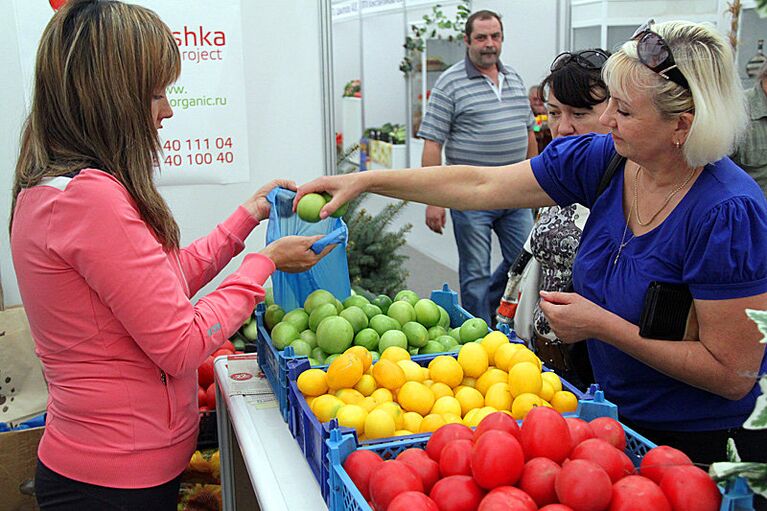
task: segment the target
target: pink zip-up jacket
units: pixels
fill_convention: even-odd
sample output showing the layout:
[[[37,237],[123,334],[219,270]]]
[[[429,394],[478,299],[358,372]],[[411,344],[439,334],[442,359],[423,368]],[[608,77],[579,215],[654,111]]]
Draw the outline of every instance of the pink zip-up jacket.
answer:
[[[197,367],[240,327],[264,295],[263,284],[276,268],[271,260],[259,254],[248,254],[239,268],[224,280],[217,289],[194,304],[189,299],[245,247],[243,241],[258,223],[242,206],[207,236],[180,250],[166,252],[142,218],[130,194],[114,177],[100,170],[84,169],[72,179],[63,177],[50,179],[18,194],[11,236],[12,255],[22,299],[49,387],[46,429],[37,452],[41,461],[52,470],[77,481],[117,488],[139,488],[160,485],[181,474],[195,449],[198,430]]]

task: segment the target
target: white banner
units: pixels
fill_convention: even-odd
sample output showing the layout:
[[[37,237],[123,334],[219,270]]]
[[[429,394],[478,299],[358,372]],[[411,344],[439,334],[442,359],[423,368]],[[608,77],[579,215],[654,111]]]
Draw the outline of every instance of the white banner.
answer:
[[[339,2],[333,3],[331,7],[332,13],[332,21],[335,22],[358,17],[359,15],[359,0],[346,0]]]
[[[404,8],[404,0],[360,0],[360,3],[363,15],[392,10],[398,10]]]
[[[405,5],[404,0],[346,0],[333,3],[331,7],[332,11],[332,21],[337,22],[358,17],[361,9],[363,16],[374,14],[379,14],[403,9]]]
[[[182,72],[177,82],[167,89],[168,98],[174,111],[174,117],[165,121],[160,132],[164,151],[157,185],[174,185],[249,182],[248,146],[244,78],[243,48],[240,1],[217,2],[214,7],[209,0],[134,0],[130,2],[152,8],[170,28],[179,47],[182,60]],[[20,57],[28,105],[32,87],[35,55],[42,31],[54,12],[48,0],[13,0],[18,28]]]

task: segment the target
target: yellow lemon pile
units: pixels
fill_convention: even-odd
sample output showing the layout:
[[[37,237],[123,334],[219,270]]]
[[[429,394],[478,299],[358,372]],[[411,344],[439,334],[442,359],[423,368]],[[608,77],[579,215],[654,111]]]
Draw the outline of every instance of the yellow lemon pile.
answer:
[[[431,432],[446,424],[460,422],[472,428],[491,412],[502,411],[521,421],[534,406],[549,406],[562,413],[576,411],[577,399],[573,393],[563,390],[560,378],[553,372],[542,372],[541,360],[524,345],[511,343],[502,332],[490,332],[480,341],[463,344],[457,357],[446,355],[437,356],[424,368],[412,360],[408,351],[398,347],[388,347],[374,365],[368,351],[357,346],[350,348],[331,363],[327,370],[310,369],[300,374],[296,383],[316,417],[322,422],[336,418],[340,425],[355,429],[362,440]]]

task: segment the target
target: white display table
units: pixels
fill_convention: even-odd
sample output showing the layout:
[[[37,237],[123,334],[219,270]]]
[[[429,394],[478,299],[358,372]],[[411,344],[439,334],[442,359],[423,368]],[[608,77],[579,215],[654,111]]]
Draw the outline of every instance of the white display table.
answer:
[[[241,485],[251,485],[261,511],[315,511],[328,509],[321,496],[320,489],[297,443],[291,434],[279,411],[276,400],[271,401],[263,396],[230,396],[230,382],[226,365],[227,359],[222,356],[215,360],[215,377],[217,384],[217,409],[218,435],[220,451],[223,510],[228,511],[242,509],[235,500],[235,488]],[[234,457],[237,447],[241,451],[249,480],[235,480]]]

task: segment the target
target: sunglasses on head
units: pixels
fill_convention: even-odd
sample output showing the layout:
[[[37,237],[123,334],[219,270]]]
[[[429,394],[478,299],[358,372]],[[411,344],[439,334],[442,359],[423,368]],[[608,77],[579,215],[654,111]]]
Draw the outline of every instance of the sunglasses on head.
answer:
[[[651,70],[665,79],[670,80],[689,90],[689,83],[679,69],[676,63],[669,47],[665,40],[658,34],[650,30],[655,21],[651,19],[637,29],[631,39],[637,41],[637,54],[640,62]]]
[[[573,53],[569,52],[564,52],[558,55],[554,60],[550,68],[550,72],[554,72],[562,68],[571,62],[574,62],[581,67],[588,70],[598,70],[602,68],[609,56],[601,50],[596,49],[594,50],[585,50]]]

